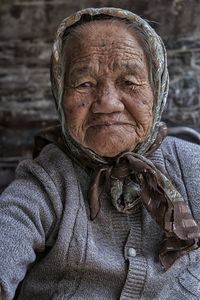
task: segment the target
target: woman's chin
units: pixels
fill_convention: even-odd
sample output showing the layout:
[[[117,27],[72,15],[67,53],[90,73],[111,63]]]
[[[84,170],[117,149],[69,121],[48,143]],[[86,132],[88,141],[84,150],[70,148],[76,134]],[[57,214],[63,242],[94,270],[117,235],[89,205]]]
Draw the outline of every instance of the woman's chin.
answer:
[[[82,146],[93,151],[94,152],[98,155],[104,157],[115,157],[122,153],[129,151],[133,151],[139,142],[140,140],[135,130],[130,131],[132,132],[122,131],[115,131],[109,130],[103,134],[101,130],[94,132],[89,132],[89,134],[86,134],[83,140],[81,142],[80,139],[76,139]]]

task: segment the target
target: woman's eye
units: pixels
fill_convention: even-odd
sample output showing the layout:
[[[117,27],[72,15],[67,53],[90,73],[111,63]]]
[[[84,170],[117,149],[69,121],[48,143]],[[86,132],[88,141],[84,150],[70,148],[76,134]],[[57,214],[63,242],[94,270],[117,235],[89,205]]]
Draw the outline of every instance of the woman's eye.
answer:
[[[76,87],[81,88],[87,88],[94,87],[94,83],[90,82],[84,82],[80,84]]]
[[[123,83],[124,87],[126,87],[132,90],[134,90],[138,88],[139,88],[140,84],[134,81],[130,80],[124,80]]]
[[[126,80],[124,81],[125,85],[129,86],[133,86],[134,84],[135,83],[129,80]]]

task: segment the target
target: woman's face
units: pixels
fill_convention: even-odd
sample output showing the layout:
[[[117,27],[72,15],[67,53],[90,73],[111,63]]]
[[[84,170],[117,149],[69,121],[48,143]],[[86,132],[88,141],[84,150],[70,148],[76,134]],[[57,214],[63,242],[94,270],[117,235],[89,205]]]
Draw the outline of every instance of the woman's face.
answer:
[[[71,38],[66,47],[65,51],[67,64],[66,67],[64,100],[63,104],[69,133],[75,140],[83,146],[92,150],[102,156],[109,157],[113,157],[125,151],[130,151],[134,149],[138,143],[142,142],[148,134],[152,124],[153,92],[150,84],[147,60],[137,37],[122,24],[109,21],[102,21],[98,22],[87,23],[83,28],[77,29],[76,34]]]

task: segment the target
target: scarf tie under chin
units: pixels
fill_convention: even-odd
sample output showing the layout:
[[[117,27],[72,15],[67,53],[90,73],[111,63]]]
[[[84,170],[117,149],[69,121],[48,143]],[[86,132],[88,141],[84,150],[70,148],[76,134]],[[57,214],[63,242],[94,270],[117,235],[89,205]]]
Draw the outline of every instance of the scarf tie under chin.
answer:
[[[152,217],[164,230],[164,237],[162,241],[159,256],[159,260],[166,271],[169,267],[174,263],[176,259],[192,250],[197,249],[200,245],[200,229],[194,219],[188,206],[184,201],[180,194],[173,185],[166,174],[160,170],[148,159],[141,155],[130,152],[127,152],[120,156],[113,165],[104,166],[95,171],[88,194],[88,198],[90,209],[90,217],[93,221],[97,216],[100,209],[100,200],[101,194],[106,185],[113,204],[119,212],[128,213],[133,213],[142,205],[146,208]]]

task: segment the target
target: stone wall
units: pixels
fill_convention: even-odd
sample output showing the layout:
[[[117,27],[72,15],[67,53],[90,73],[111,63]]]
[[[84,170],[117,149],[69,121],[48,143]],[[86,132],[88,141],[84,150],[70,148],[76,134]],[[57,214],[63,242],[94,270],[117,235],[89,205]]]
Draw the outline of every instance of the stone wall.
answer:
[[[200,100],[199,96],[200,82],[200,1],[196,0],[153,0],[149,1],[145,0],[86,0],[80,1],[64,0],[52,1],[26,0],[0,0],[0,7],[0,127],[0,188],[2,189],[12,180],[16,164],[21,158],[31,156],[33,137],[40,129],[57,123],[57,117],[51,94],[48,69],[52,43],[56,28],[63,18],[81,8],[111,6],[119,7],[131,10],[151,21],[152,25],[164,40],[167,47],[170,77],[170,86],[169,99],[164,118],[169,125],[187,125],[200,130]]]

